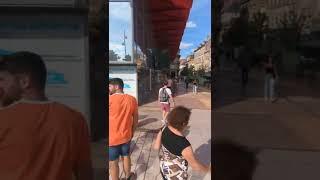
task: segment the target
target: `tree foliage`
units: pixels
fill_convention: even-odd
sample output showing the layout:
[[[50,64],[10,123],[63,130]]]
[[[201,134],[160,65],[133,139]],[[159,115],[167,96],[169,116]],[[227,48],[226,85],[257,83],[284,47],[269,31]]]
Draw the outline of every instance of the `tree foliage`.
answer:
[[[130,55],[126,55],[124,59],[122,60],[127,61],[129,61],[127,62],[131,61],[131,56]]]
[[[240,17],[233,19],[231,23],[231,26],[227,31],[224,37],[223,36],[223,41],[230,45],[234,47],[238,47],[246,44],[248,39],[249,24],[248,19],[248,10],[245,8],[241,10]]]
[[[250,21],[249,25],[250,27],[249,32],[252,38],[256,39],[258,43],[259,46],[261,46],[264,38],[264,36],[268,31],[268,16],[263,12],[257,12],[253,14],[252,21]]]
[[[279,25],[279,33],[280,39],[282,43],[285,47],[289,49],[296,48],[296,47],[300,41],[301,37],[302,31],[305,27],[308,19],[309,19],[309,17],[302,13],[298,13],[297,11],[292,10],[287,13],[286,13],[280,18]]]
[[[116,54],[113,50],[109,50],[109,61],[117,61],[121,58],[117,55],[119,54]]]

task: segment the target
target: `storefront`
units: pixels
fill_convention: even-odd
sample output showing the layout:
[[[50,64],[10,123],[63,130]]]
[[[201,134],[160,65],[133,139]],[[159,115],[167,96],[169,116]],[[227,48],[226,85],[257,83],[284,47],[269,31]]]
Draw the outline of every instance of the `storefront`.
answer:
[[[85,0],[31,0],[27,1],[23,0],[5,0],[0,2],[0,54],[9,54],[18,51],[30,51],[41,55],[45,62],[48,70],[46,92],[49,99],[65,104],[81,112],[85,117],[90,128],[92,139],[95,140],[106,137],[106,114],[105,110],[106,106],[99,105],[105,112],[99,112],[99,107],[93,106],[99,102],[94,98],[93,93],[98,88],[95,82],[96,77],[94,72],[98,71],[94,66],[94,62],[98,59],[104,59],[98,56],[99,52],[90,52],[90,37],[88,19],[88,5]],[[95,54],[95,58],[90,58],[90,54]]]

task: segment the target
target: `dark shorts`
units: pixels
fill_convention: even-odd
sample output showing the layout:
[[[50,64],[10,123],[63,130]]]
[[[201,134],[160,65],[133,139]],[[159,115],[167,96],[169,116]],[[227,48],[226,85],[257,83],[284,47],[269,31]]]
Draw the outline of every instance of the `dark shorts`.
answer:
[[[161,103],[161,107],[162,111],[169,112],[170,110],[170,104]]]
[[[109,161],[113,161],[117,160],[120,156],[129,156],[130,150],[130,141],[127,143],[115,146],[109,146]]]

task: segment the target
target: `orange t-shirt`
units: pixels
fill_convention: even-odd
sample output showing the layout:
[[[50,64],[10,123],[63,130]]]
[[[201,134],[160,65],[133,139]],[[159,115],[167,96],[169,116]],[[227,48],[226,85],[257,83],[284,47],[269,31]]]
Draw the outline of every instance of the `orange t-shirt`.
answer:
[[[113,146],[118,145],[125,143],[126,143],[131,140],[132,136],[133,118],[133,116],[138,107],[136,99],[132,96],[127,94],[116,94],[118,93],[109,96],[109,146]]]
[[[53,102],[27,102],[21,101],[0,110],[0,179],[7,180],[71,180],[73,175],[73,170],[77,168],[87,167],[88,164],[91,165],[89,136],[86,122],[81,114],[61,104]]]

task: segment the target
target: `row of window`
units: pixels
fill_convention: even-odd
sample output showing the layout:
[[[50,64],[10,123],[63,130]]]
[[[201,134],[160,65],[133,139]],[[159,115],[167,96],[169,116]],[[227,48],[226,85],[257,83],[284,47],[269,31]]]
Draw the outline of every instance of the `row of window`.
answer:
[[[279,7],[288,6],[294,4],[296,4],[296,0],[268,0],[268,4],[267,7],[272,8]]]

